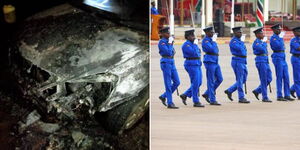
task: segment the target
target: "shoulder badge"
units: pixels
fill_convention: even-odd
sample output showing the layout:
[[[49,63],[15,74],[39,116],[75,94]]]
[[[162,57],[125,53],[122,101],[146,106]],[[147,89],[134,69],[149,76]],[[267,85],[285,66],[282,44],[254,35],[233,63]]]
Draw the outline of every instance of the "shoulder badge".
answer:
[[[236,43],[236,41],[233,41],[233,43]]]
[[[187,45],[188,48],[190,45]]]
[[[162,41],[161,45],[165,45],[164,41],[163,43]]]
[[[256,43],[256,45],[259,45],[259,43]]]
[[[210,41],[206,40],[205,43],[208,43]]]

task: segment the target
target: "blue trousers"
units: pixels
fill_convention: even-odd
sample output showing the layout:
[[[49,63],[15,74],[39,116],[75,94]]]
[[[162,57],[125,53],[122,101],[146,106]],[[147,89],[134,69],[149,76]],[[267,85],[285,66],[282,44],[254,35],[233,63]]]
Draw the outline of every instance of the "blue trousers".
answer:
[[[263,100],[264,99],[268,99],[267,90],[267,86],[271,83],[272,79],[272,74],[269,64],[265,62],[259,62],[255,64],[257,65],[256,66],[258,70],[260,82],[260,84],[254,91],[258,93],[262,93]]]
[[[291,91],[295,91],[297,95],[298,98],[300,98],[300,57],[298,57],[292,56],[291,59],[291,61],[293,69],[293,73],[294,83],[292,87],[291,86]]]
[[[183,94],[190,98],[191,96],[192,98],[194,103],[198,103],[199,101],[198,92],[199,94],[199,89],[202,83],[202,75],[201,66],[197,65],[191,66],[185,65],[185,69],[188,73],[190,78],[190,80],[191,85]]]
[[[239,100],[243,99],[245,96],[243,89],[243,84],[246,82],[248,74],[247,68],[246,64],[240,62],[235,60],[232,60],[231,65],[235,74],[236,80],[236,82],[230,87],[226,90],[229,91],[231,93],[236,92],[234,91],[238,90],[238,96]]]
[[[172,93],[176,90],[180,83],[179,77],[177,71],[177,70],[174,63],[161,63],[161,69],[163,73],[164,82],[165,88],[165,94],[164,92],[161,96],[165,98],[167,98],[167,104],[169,105],[173,104],[172,95]]]
[[[209,96],[210,102],[214,102],[216,101],[215,92],[216,90],[222,82],[223,80],[221,69],[219,65],[220,64],[209,62],[204,62],[206,70],[207,85],[207,89],[205,93],[203,93]]]
[[[290,97],[290,83],[289,79],[288,66],[284,58],[275,58],[277,59],[272,59],[272,61],[275,67],[276,77],[276,82],[277,94],[277,98],[282,97],[283,97],[282,92],[282,86],[284,91],[284,96]],[[283,81],[283,86],[282,84]]]

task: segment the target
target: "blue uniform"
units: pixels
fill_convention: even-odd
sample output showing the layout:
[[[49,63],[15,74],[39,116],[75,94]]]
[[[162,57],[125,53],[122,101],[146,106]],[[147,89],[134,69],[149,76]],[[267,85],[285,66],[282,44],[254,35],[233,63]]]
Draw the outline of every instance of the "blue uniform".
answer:
[[[300,96],[300,50],[296,50],[300,47],[300,38],[298,37],[294,37],[290,42],[290,53],[292,54],[291,61],[293,69],[293,72],[294,84],[291,88],[291,91],[295,91],[297,95],[298,99]]]
[[[202,82],[202,75],[201,66],[202,64],[200,59],[201,55],[200,49],[199,49],[198,45],[188,40],[182,45],[182,47],[183,57],[186,59],[184,63],[185,70],[188,72],[190,79],[191,84],[190,88],[186,90],[183,94],[190,98],[191,96],[192,98],[194,103],[199,103],[198,93],[199,91],[199,87],[201,86]]]
[[[202,41],[202,48],[205,53],[206,53],[204,56],[204,60],[203,60],[206,70],[207,84],[207,88],[208,88],[204,94],[208,95],[210,102],[216,102],[215,93],[216,90],[222,82],[223,80],[221,69],[218,63],[218,56],[219,50],[216,42],[213,41],[211,37],[206,36]]]
[[[246,82],[248,73],[247,68],[247,62],[246,58],[247,54],[247,50],[245,45],[243,41],[240,40],[240,38],[235,37],[230,41],[230,45],[229,43],[231,53],[233,56],[231,61],[231,65],[235,74],[236,78],[236,82],[232,86],[227,89],[228,92],[232,93],[237,90],[238,90],[238,94],[239,100],[244,99],[244,97],[243,84]]]
[[[168,44],[168,40],[169,39],[163,38],[159,41],[158,47],[159,49],[159,53],[162,57],[160,61],[160,66],[163,73],[165,89],[165,93],[160,96],[167,99],[167,104],[169,105],[173,104],[172,97],[172,93],[176,90],[180,83],[179,77],[175,65],[174,59],[170,57],[173,57],[175,53],[173,46],[174,45]]]
[[[271,35],[270,44],[271,48],[273,51],[272,57],[272,61],[275,67],[276,77],[277,96],[277,98],[281,98],[283,97],[282,92],[282,80],[284,84],[284,96],[286,97],[290,97],[290,88],[289,79],[288,66],[285,59],[285,52],[284,54],[285,48],[283,38],[281,38],[277,35],[275,33],[272,37]]]
[[[159,14],[158,10],[154,7],[151,7],[151,14],[156,15],[158,15]]]
[[[268,100],[267,91],[267,86],[271,83],[272,79],[272,73],[269,64],[267,47],[267,43],[259,39],[256,39],[252,45],[254,53],[256,56],[255,61],[258,72],[259,73],[260,83],[259,87],[254,90],[257,93],[262,93],[263,100]]]

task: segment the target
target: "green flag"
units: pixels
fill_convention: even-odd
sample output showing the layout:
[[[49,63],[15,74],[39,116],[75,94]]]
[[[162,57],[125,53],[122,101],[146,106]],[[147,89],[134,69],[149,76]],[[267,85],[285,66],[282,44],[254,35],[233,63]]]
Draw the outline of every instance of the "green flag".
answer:
[[[196,6],[195,5],[196,12],[200,12],[201,10],[202,4],[202,0],[198,0]]]

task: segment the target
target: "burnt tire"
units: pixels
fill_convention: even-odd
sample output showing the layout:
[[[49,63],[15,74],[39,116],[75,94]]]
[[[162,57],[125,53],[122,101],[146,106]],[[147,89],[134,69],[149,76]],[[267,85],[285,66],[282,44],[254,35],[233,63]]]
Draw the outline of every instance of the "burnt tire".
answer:
[[[100,121],[104,128],[110,131],[115,134],[119,134],[123,133],[123,131],[131,128],[143,117],[145,113],[149,108],[149,86],[147,86],[135,97],[132,99],[108,111],[103,113],[99,116]]]

